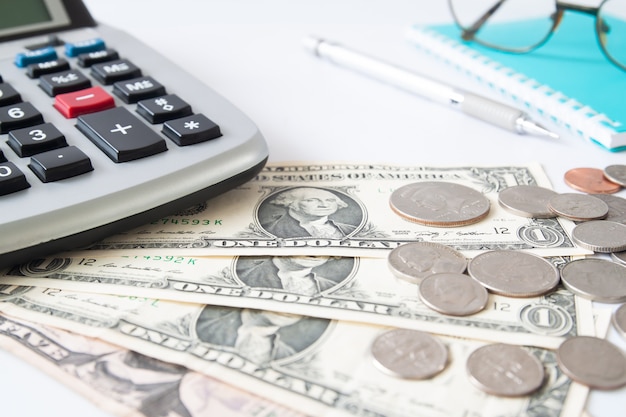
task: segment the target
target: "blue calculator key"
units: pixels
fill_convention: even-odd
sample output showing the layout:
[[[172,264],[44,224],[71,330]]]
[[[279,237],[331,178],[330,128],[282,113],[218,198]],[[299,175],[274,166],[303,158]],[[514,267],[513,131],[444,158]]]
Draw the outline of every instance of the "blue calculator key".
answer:
[[[86,40],[73,43],[65,43],[65,52],[66,56],[71,57],[76,57],[81,54],[85,53],[98,51],[106,49],[106,45],[104,41],[100,38],[95,38]]]
[[[19,169],[16,165],[11,162],[8,162],[0,162],[0,196],[8,194],[25,189],[30,187],[30,185],[27,181],[24,174]]]
[[[55,149],[32,156],[28,166],[37,176],[44,183],[56,181],[80,175],[94,170],[88,156],[75,146],[68,146],[59,149]]]
[[[57,59],[57,55],[56,50],[52,47],[47,47],[39,49],[25,52],[17,54],[15,58],[15,65],[21,68],[24,68],[31,64],[36,63],[50,61]]]

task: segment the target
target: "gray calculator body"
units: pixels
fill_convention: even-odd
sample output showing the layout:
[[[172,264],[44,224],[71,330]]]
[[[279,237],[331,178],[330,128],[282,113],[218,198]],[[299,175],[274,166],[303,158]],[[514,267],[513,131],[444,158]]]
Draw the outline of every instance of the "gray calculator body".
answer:
[[[19,156],[9,144],[10,132],[0,134],[0,175],[10,172],[8,168],[2,170],[3,162],[23,174],[28,188],[0,195],[0,267],[84,246],[112,234],[136,227],[201,202],[235,187],[254,177],[263,167],[268,157],[267,145],[257,126],[244,114],[221,96],[156,51],[123,32],[94,22],[80,1],[72,0],[57,0],[55,5],[70,11],[69,26],[38,30],[33,33],[8,34],[0,29],[0,74],[2,81],[19,92],[22,101],[1,107],[7,113],[27,102],[33,105],[41,114],[44,122],[54,125],[65,137],[68,146],[77,147],[88,157],[92,169],[79,175],[44,182],[34,173],[32,156]],[[133,127],[134,123],[141,123],[164,138],[166,150],[144,157],[117,163],[76,127],[78,117],[66,117],[54,107],[55,99],[43,90],[38,79],[27,76],[24,69],[15,65],[15,56],[54,41],[60,57],[90,80],[92,86],[99,86],[113,96],[115,108],[126,108],[138,121],[120,123],[110,119],[111,130],[121,134]],[[190,105],[193,115],[202,114],[219,126],[221,133],[219,137],[181,147],[163,134],[164,123],[149,123],[137,113],[138,103],[128,103],[111,93],[113,86],[102,84],[91,75],[90,68],[81,68],[74,58],[63,56],[64,45],[95,39],[103,39],[107,48],[112,48],[142,70],[142,74],[162,84],[168,94],[174,94]]]

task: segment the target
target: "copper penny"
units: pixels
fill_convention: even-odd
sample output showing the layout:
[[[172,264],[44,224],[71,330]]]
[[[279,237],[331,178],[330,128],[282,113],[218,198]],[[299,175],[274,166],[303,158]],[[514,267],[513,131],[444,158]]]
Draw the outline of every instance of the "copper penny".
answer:
[[[575,168],[570,170],[565,173],[564,178],[565,183],[570,187],[576,190],[592,194],[609,194],[617,192],[621,189],[620,185],[608,180],[604,174],[604,170],[595,168],[588,168]]]

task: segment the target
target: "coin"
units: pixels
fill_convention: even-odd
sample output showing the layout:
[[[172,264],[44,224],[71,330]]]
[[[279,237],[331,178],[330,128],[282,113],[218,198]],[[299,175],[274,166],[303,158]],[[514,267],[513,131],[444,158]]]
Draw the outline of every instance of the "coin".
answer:
[[[574,193],[562,193],[551,198],[548,205],[550,210],[560,216],[571,220],[584,221],[602,219],[608,215],[608,205],[603,201],[598,198],[591,195]]]
[[[467,361],[466,368],[471,381],[480,389],[490,394],[511,397],[516,397],[531,394],[541,387],[545,378],[545,373],[542,363],[533,355],[521,347],[501,343],[483,346],[472,352]]]
[[[557,362],[562,371],[573,380],[591,388],[608,390],[620,388],[626,384],[626,358],[620,349],[607,340],[588,336],[576,336],[564,341],[557,350]]]
[[[557,286],[560,280],[558,270],[548,261],[538,256],[529,253],[518,251],[496,250],[482,253],[470,260],[468,264],[468,274],[490,291],[494,293],[512,297],[532,297],[546,294]]]
[[[614,193],[620,190],[621,186],[607,179],[604,174],[604,170],[596,168],[575,168],[566,172],[564,176],[564,180],[567,185],[576,190],[592,194],[598,193],[607,194]]]
[[[557,215],[549,209],[548,205],[549,199],[558,194],[554,191],[543,187],[527,185],[518,185],[503,189],[498,195],[498,200],[501,207],[510,212],[517,215],[530,218],[552,218]]]
[[[602,200],[608,205],[609,209],[607,216],[604,220],[613,221],[626,224],[626,199],[615,195],[607,194],[593,194],[593,196]]]
[[[619,252],[612,252],[611,254],[611,258],[615,261],[621,264],[626,265],[626,251],[623,251]]]
[[[622,337],[626,338],[626,304],[622,304],[618,309],[614,311],[612,317],[612,321],[613,325],[616,329],[621,335]]]
[[[456,272],[461,273],[465,271],[467,263],[467,259],[459,252],[454,249],[442,244],[430,242],[411,242],[397,247],[390,252],[388,256],[388,265],[394,275],[399,278],[412,283],[418,283],[427,276],[435,273],[450,272]]]
[[[420,298],[427,306],[440,313],[448,315],[459,316],[465,316],[477,313],[485,308],[488,300],[488,291],[480,284],[467,275],[459,273],[439,273],[428,276],[424,279],[419,286],[419,294]]]
[[[384,372],[397,377],[408,379],[428,379],[445,369],[448,359],[448,352],[446,346],[432,335],[420,331],[404,329],[395,329],[387,331],[376,338],[371,347],[375,365]]]
[[[439,227],[455,227],[468,225],[478,222],[488,215],[490,208],[490,202],[483,194],[469,187],[455,183],[445,182],[429,181],[409,184],[399,188],[392,193],[389,203],[392,210],[402,218],[409,221],[424,225]]]
[[[622,186],[626,186],[626,165],[623,165],[611,165],[604,168],[604,175],[609,181],[613,182]]]
[[[578,224],[574,227],[571,233],[572,241],[579,246],[592,251],[605,253],[618,252],[626,250],[626,224],[608,221],[599,220],[595,220]]]
[[[619,303],[626,302],[626,266],[621,265],[604,259],[594,258],[586,258],[569,262],[561,268],[561,280],[566,288],[575,294],[587,299],[607,303]]]

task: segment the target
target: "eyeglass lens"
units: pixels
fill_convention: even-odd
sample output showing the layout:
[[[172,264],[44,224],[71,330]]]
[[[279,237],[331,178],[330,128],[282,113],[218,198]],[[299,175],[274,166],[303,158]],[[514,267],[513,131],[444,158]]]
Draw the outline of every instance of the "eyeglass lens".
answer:
[[[539,46],[549,38],[553,28],[557,11],[557,2],[553,0],[448,0],[451,11],[457,23],[462,29],[462,37],[466,40],[471,40],[492,48],[513,52],[527,52]],[[607,57],[626,70],[626,0],[605,0],[598,11],[597,22],[598,39]],[[524,12],[524,19],[520,19],[520,10]]]

